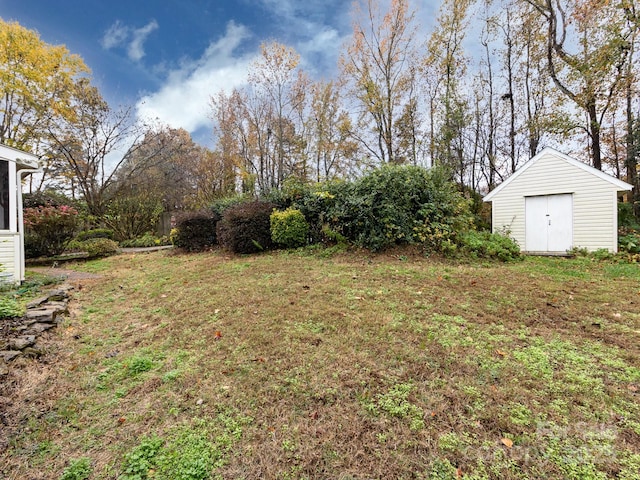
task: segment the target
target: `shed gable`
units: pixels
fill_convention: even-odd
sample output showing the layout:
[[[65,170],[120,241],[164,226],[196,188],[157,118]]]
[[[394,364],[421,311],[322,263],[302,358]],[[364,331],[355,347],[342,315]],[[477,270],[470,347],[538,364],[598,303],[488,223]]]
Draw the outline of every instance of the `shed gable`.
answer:
[[[554,150],[545,149],[483,199],[492,202],[492,223],[493,231],[509,231],[510,235],[520,244],[522,251],[531,251],[527,246],[527,220],[526,199],[530,197],[561,195],[572,195],[572,216],[573,246],[593,250],[604,247],[612,251],[617,251],[617,191],[632,189],[630,185]],[[529,228],[535,223],[529,222]]]

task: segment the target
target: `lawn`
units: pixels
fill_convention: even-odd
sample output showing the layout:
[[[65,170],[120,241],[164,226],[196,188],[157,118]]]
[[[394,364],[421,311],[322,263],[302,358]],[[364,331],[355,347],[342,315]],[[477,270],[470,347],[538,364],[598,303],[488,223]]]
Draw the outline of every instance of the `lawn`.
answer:
[[[102,275],[74,293],[73,315],[50,336],[46,355],[39,360],[21,360],[23,371],[3,420],[11,439],[0,456],[0,478],[13,479],[260,479],[367,479],[378,478],[455,479],[640,479],[640,267],[588,259],[532,258],[512,264],[444,262],[403,251],[385,254],[347,253],[328,256],[305,250],[252,256],[230,256],[220,252],[187,255],[168,252],[117,256],[73,267]]]

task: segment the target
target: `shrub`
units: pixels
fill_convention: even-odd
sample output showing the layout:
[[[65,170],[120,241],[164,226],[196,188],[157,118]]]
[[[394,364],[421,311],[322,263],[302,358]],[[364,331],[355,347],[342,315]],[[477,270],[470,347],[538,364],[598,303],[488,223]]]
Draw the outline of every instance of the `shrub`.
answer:
[[[622,252],[633,254],[637,254],[640,253],[640,233],[629,233],[626,235],[620,236],[618,240],[619,250]]]
[[[104,228],[97,228],[80,232],[76,235],[75,240],[82,242],[89,239],[98,238],[105,238],[113,240],[114,238],[114,234],[113,230]]]
[[[505,262],[522,258],[518,244],[508,236],[496,233],[492,233],[487,231],[469,231],[460,235],[460,244],[462,252],[474,258],[482,258],[497,259]]]
[[[80,243],[79,248],[91,257],[101,257],[115,254],[118,250],[118,245],[115,241],[105,238],[93,238]]]
[[[274,243],[285,246],[287,248],[295,248],[306,244],[309,231],[309,225],[301,211],[293,208],[288,208],[287,210],[281,211],[273,211],[270,216],[270,222],[271,238]]]
[[[127,240],[120,242],[120,247],[131,248],[138,248],[151,247],[169,244],[169,240],[166,236],[162,237],[158,237],[151,233],[152,232],[148,232],[143,235],[134,239]]]
[[[214,201],[210,206],[210,210],[221,217],[224,213],[228,209],[235,206],[249,201],[249,198],[245,195],[236,195],[234,196],[221,198]]]
[[[215,212],[196,212],[182,215],[177,221],[175,232],[171,233],[174,245],[191,252],[202,251],[217,244],[216,226],[221,217]]]
[[[23,208],[35,208],[43,206],[53,206],[57,207],[65,205],[72,206],[77,209],[79,207],[78,202],[58,192],[51,190],[47,190],[43,191],[38,191],[31,193],[23,193]]]
[[[636,218],[634,214],[634,209],[632,203],[626,203],[618,202],[618,226],[628,230],[640,230],[640,219]]]
[[[270,216],[275,207],[274,203],[262,201],[253,201],[234,206],[227,210],[218,224],[217,233],[220,244],[226,248],[236,253],[253,253],[272,248]]]
[[[60,206],[47,205],[24,209],[25,239],[25,251],[29,257],[59,255],[63,253],[69,241],[74,237],[78,223],[78,212],[75,208],[64,205]]]
[[[468,229],[473,221],[469,211],[469,203],[456,189],[443,172],[437,169],[428,170],[414,166],[386,165],[368,174],[350,185],[343,185],[336,189],[335,198],[326,215],[332,230],[337,231],[356,244],[375,251],[400,243],[423,243],[431,250],[439,251],[455,241],[457,233]]]
[[[24,313],[24,308],[16,299],[6,295],[2,295],[0,298],[0,319],[8,318],[21,317]]]
[[[154,229],[163,210],[162,201],[150,195],[142,194],[121,196],[111,201],[107,208],[107,212],[104,216],[104,221],[114,234],[114,239],[118,241],[122,241],[139,237],[145,233]]]

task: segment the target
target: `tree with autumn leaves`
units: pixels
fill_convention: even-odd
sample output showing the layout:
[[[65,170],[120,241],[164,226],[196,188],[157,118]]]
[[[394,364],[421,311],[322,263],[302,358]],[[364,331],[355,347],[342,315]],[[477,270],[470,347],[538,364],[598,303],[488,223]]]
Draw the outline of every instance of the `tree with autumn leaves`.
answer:
[[[214,146],[210,149],[196,146],[186,132],[135,122],[130,108],[112,109],[91,84],[85,64],[63,47],[46,45],[37,35],[9,22],[0,24],[2,111],[0,140],[38,153],[46,160],[46,177],[38,189],[53,182],[84,199],[98,215],[115,195],[135,185],[152,185],[160,192],[163,178],[185,172],[174,186],[183,192],[161,198],[167,208],[196,208],[237,192],[259,194],[280,188],[287,179],[310,182],[357,176],[366,168],[392,163],[445,166],[461,188],[479,191],[494,188],[525,161],[549,144],[636,184],[635,199],[638,203],[638,127],[640,114],[638,38],[640,19],[633,0],[600,1],[590,0],[444,0],[428,32],[420,24],[424,19],[419,5],[408,0],[356,0],[352,9],[352,32],[341,53],[335,77],[313,80],[303,69],[297,51],[276,41],[265,42],[247,74],[247,86],[233,91],[211,92]],[[102,153],[115,150],[125,152],[115,163]],[[126,137],[117,138],[116,133],[127,131]]]

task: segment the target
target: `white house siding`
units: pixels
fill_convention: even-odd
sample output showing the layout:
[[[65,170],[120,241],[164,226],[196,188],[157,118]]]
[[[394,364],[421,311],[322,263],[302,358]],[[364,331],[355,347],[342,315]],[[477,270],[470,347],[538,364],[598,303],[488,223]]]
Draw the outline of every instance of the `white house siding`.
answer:
[[[18,281],[16,269],[16,240],[17,234],[9,234],[0,234],[0,284],[5,279],[9,279],[9,281]]]
[[[525,250],[525,197],[537,195],[573,194],[573,246],[590,250],[605,248],[617,252],[617,209],[616,186],[587,171],[577,167],[550,153],[545,153],[537,161],[524,171],[492,199],[493,231],[510,230],[512,236]]]

